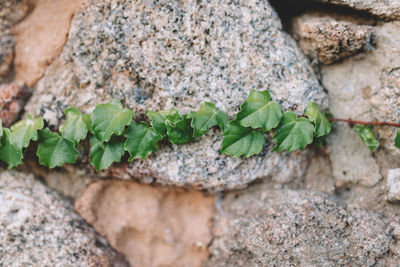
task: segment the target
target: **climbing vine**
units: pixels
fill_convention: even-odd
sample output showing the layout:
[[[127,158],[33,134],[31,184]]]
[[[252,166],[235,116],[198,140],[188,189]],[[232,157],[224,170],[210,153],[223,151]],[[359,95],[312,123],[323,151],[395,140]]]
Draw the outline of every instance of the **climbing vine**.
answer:
[[[135,112],[122,106],[118,100],[112,100],[108,103],[97,105],[91,114],[85,114],[75,108],[66,108],[65,113],[65,121],[57,133],[45,128],[43,118],[34,118],[30,116],[26,119],[17,122],[9,128],[2,127],[0,119],[0,159],[8,164],[8,168],[13,168],[21,164],[26,150],[32,142],[37,142],[36,154],[41,165],[51,168],[67,163],[71,164],[75,163],[80,154],[77,147],[79,142],[88,138],[90,143],[90,162],[98,171],[107,168],[114,162],[120,162],[125,153],[129,153],[129,161],[139,158],[144,159],[157,150],[159,141],[165,139],[174,144],[182,144],[196,141],[212,127],[219,127],[223,135],[221,147],[221,153],[235,157],[243,156],[248,158],[261,152],[265,141],[264,133],[273,132],[273,138],[276,144],[274,151],[293,151],[298,149],[302,150],[308,145],[314,142],[318,143],[331,132],[333,122],[342,121],[351,124],[362,140],[372,150],[376,149],[379,144],[373,133],[371,126],[382,125],[400,127],[400,123],[384,122],[367,122],[332,118],[331,114],[320,111],[315,103],[309,104],[304,115],[298,115],[291,111],[282,112],[281,106],[277,102],[272,100],[268,91],[256,91],[252,90],[234,118],[230,120],[227,114],[219,109],[212,103],[206,102],[202,104],[199,110],[185,114],[181,114],[175,109],[167,111],[155,111],[147,110],[146,115],[151,119],[151,125],[144,121],[140,122],[134,121]],[[400,130],[394,141],[396,147],[400,148]]]

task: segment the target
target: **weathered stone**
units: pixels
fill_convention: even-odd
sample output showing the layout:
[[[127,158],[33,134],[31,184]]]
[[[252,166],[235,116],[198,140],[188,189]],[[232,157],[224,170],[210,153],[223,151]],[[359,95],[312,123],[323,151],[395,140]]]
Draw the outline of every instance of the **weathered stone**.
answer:
[[[63,116],[63,109],[68,106],[74,106],[90,112],[95,105],[116,97],[140,114],[146,109],[170,109],[175,107],[184,112],[197,109],[202,101],[214,101],[218,107],[232,115],[236,111],[251,89],[269,89],[274,99],[280,101],[285,109],[297,104],[297,112],[303,112],[308,102],[313,101],[326,106],[326,97],[307,62],[292,39],[284,32],[276,14],[266,1],[248,1],[244,4],[222,0],[217,2],[197,1],[184,2],[126,1],[89,1],[74,17],[68,39],[63,51],[48,69],[44,77],[40,80],[26,112],[43,115],[48,124],[57,126]],[[227,157],[220,154],[221,132],[212,131],[196,143],[178,146],[174,145],[163,145],[159,151],[145,161],[138,160],[121,171],[113,171],[129,178],[151,177],[158,183],[214,190],[219,190],[239,188],[256,179],[270,177],[286,182],[302,175],[306,164],[306,153],[270,153],[271,144],[266,144],[263,154],[246,160]]]
[[[388,260],[390,248],[392,244],[391,228],[388,220],[378,214],[360,209],[350,208],[329,198],[325,194],[308,191],[276,190],[261,186],[239,193],[230,193],[223,201],[220,214],[214,232],[214,239],[210,249],[212,254],[207,266],[337,266],[372,266]]]
[[[25,155],[24,161],[24,165],[20,165],[19,169],[25,172],[29,172],[33,174],[38,177],[41,177],[43,182],[48,187],[71,199],[75,199],[82,195],[85,190],[89,184],[93,182],[102,178],[94,173],[89,173],[87,168],[84,168],[78,165],[66,165],[62,168],[49,169],[39,164],[34,154],[36,151],[29,150]]]
[[[319,2],[333,4],[342,6],[346,6],[352,8],[356,10],[364,11],[381,18],[391,20],[395,20],[400,19],[400,0],[381,1],[383,0],[313,0]]]
[[[337,64],[321,66],[322,83],[329,93],[330,101],[330,109],[336,118],[349,118],[367,121],[389,121],[396,122],[400,121],[400,100],[399,96],[400,86],[399,80],[400,76],[400,22],[389,22],[375,27],[374,34],[375,47],[370,51],[356,55]],[[400,164],[400,150],[394,146],[394,140],[396,133],[396,129],[392,127],[374,127],[374,132],[380,142],[380,147],[373,154],[365,152],[361,154],[348,154],[352,151],[360,151],[362,146],[357,135],[349,132],[347,126],[337,123],[337,132],[332,135],[331,141],[332,149],[332,159],[338,159],[337,164],[333,161],[333,170],[337,174],[336,178],[340,180],[345,178],[339,174],[359,167],[363,171],[358,173],[354,171],[352,175],[346,175],[352,179],[360,181],[364,179],[365,174],[369,173],[374,176],[369,178],[371,182],[378,179],[377,173],[385,173],[386,168],[397,168]],[[379,165],[373,163],[376,159],[377,154],[381,154]],[[347,142],[347,146],[342,144]]]
[[[373,29],[371,26],[357,25],[350,22],[342,21],[338,21],[330,17],[322,17],[305,14],[301,16],[294,18],[292,23],[293,27],[293,34],[303,52],[308,56],[324,64],[331,64],[339,60],[347,57],[361,51],[369,44]]]
[[[381,179],[380,169],[368,147],[364,144],[359,136],[347,125],[338,125],[329,138],[328,142],[331,147],[330,160],[331,158],[333,176],[335,177],[337,186],[341,186],[346,183],[358,183],[367,186],[375,186]]]
[[[387,179],[388,201],[400,201],[400,168],[396,168],[398,169],[392,169],[388,170]]]
[[[332,173],[332,165],[328,156],[322,153],[329,153],[330,151],[323,152],[326,147],[319,150],[315,151],[315,153],[311,158],[310,163],[307,169],[306,175],[301,179],[295,181],[296,188],[300,188],[317,191],[328,193],[335,193],[335,180]]]
[[[20,173],[1,170],[0,176],[0,253],[1,265],[7,266],[126,266],[122,260],[116,257],[115,252],[100,243],[93,232],[79,216],[73,211],[73,207],[67,202],[35,180],[33,176]]]
[[[200,192],[186,191],[179,189],[148,186],[129,181],[107,180],[91,184],[80,198],[75,203],[76,210],[94,227],[97,232],[105,237],[116,250],[124,254],[132,266],[199,266],[208,258],[208,245],[211,240],[211,226],[214,209],[214,198],[210,196],[203,196]]]
[[[26,100],[30,94],[26,87],[22,87],[15,84],[2,84],[0,87],[0,119],[4,126],[9,126],[16,121],[23,110]]]
[[[4,82],[11,81],[11,73],[12,65],[14,57],[14,49],[16,41],[15,37],[12,32],[12,27],[26,16],[33,7],[33,0],[7,0],[0,2],[0,83]]]

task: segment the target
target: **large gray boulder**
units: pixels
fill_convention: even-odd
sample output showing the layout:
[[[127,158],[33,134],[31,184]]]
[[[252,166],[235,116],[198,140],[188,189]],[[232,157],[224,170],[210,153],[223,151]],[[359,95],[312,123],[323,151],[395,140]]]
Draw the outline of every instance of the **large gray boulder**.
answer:
[[[91,111],[95,105],[116,98],[122,100],[124,104],[141,114],[147,109],[155,110],[177,108],[183,112],[197,109],[202,101],[212,101],[221,109],[233,116],[251,89],[270,90],[273,98],[281,103],[285,109],[297,104],[297,112],[302,113],[310,100],[326,106],[326,96],[309,66],[307,60],[301,53],[292,39],[283,31],[279,18],[267,1],[250,1],[239,3],[224,0],[218,1],[161,2],[145,0],[113,1],[88,1],[82,10],[78,12],[73,20],[68,40],[62,53],[49,68],[39,83],[26,109],[29,114],[42,115],[49,124],[57,127],[63,116],[63,109],[69,106],[75,106],[85,111]],[[145,161],[136,161],[125,170],[112,172],[118,177],[133,178],[153,177],[156,182],[203,189],[218,190],[239,188],[258,178],[272,177],[283,182],[302,175],[306,161],[305,153],[291,154],[270,152],[272,144],[268,143],[261,155],[247,160],[230,158],[219,154],[221,132],[212,131],[196,143],[178,146],[174,145],[162,145],[160,150]]]
[[[101,244],[94,233],[84,221],[74,212],[71,204],[49,190],[32,176],[17,172],[0,170],[0,252],[1,266],[127,266],[111,249]]]

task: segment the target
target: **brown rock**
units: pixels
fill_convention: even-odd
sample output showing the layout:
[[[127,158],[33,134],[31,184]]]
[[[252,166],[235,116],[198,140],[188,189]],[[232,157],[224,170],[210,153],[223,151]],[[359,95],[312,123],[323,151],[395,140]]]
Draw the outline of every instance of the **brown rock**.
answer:
[[[7,126],[7,127],[11,125],[18,117],[20,113],[23,109],[25,101],[29,95],[28,91],[26,87],[22,87],[15,84],[4,84],[0,86],[0,120],[2,120],[3,125]]]
[[[331,64],[339,60],[354,54],[364,49],[365,47],[370,41],[373,30],[372,26],[358,25],[344,21],[338,21],[330,17],[321,17],[307,14],[295,18],[293,21],[293,34],[303,52],[308,56],[324,64]]]
[[[16,79],[23,81],[30,87],[34,85],[43,75],[47,67],[61,51],[67,38],[72,18],[75,12],[79,7],[83,0],[37,0],[36,6],[32,13],[21,23],[17,25],[14,29],[17,39],[15,50],[15,65]]]
[[[198,192],[172,188],[156,187],[126,181],[108,180],[91,184],[80,198],[75,202],[75,208],[85,220],[93,226],[97,232],[106,237],[110,244],[118,251],[125,255],[132,266],[201,266],[202,262],[208,258],[207,246],[211,241],[211,222],[213,215],[214,196],[204,196]]]

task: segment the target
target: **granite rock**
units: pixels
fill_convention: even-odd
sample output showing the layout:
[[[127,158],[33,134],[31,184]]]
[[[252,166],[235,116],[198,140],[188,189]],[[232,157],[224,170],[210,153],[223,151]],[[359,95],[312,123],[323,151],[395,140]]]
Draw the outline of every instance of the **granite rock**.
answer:
[[[73,211],[73,207],[67,202],[35,180],[33,176],[17,172],[2,170],[0,176],[0,228],[0,253],[1,265],[10,266],[127,266],[122,259],[117,257],[116,253],[109,248],[103,245],[86,223]]]
[[[321,66],[322,83],[328,92],[330,100],[330,109],[334,116],[340,118],[349,118],[368,121],[391,121],[396,122],[400,121],[400,101],[399,94],[400,86],[399,82],[400,72],[400,22],[390,22],[374,27],[374,49],[348,58],[337,64]],[[369,173],[374,176],[369,178],[370,182],[378,180],[377,173],[386,173],[386,169],[397,168],[400,164],[400,150],[394,146],[394,139],[396,135],[396,129],[392,127],[374,127],[374,132],[380,142],[380,147],[373,153],[368,152],[363,153],[363,158],[355,155],[350,156],[349,151],[361,151],[359,137],[355,134],[349,132],[346,125],[338,123],[336,132],[332,136],[330,140],[333,155],[331,157],[334,171],[338,174],[337,179],[343,180],[344,176],[339,174],[357,166],[364,171],[346,176],[352,179],[361,181],[363,175]],[[347,164],[342,160],[346,154]],[[341,145],[342,142],[348,142],[347,146]]]
[[[210,248],[211,256],[207,266],[348,266],[371,266],[380,264],[390,258],[389,252],[393,241],[389,220],[375,213],[355,208],[351,208],[329,198],[325,194],[308,191],[298,191],[266,188],[264,185],[239,193],[230,193],[223,201],[214,231],[214,239]]]
[[[292,24],[293,26],[292,31],[295,38],[303,52],[312,59],[316,59],[323,64],[331,64],[339,60],[347,57],[363,50],[369,44],[373,30],[373,26],[359,25],[345,21],[338,21],[333,18],[316,16],[307,14],[294,18]]]
[[[367,12],[380,18],[390,20],[396,20],[400,19],[400,0],[381,1],[383,0],[313,0],[319,2],[337,5],[349,7],[356,10],[363,11]]]
[[[76,200],[75,207],[81,216],[94,227],[96,231],[107,239],[114,248],[125,256],[132,266],[200,266],[208,257],[208,246],[212,238],[211,233],[212,221],[214,213],[214,196],[203,196],[200,192],[190,191],[175,188],[155,187],[136,183],[131,181],[105,180],[91,184],[80,198]]]
[[[91,111],[95,105],[116,98],[122,100],[124,104],[141,114],[147,109],[155,110],[177,108],[183,112],[197,109],[202,101],[211,101],[232,116],[251,89],[270,90],[273,98],[281,103],[285,109],[297,105],[297,112],[302,113],[309,101],[314,101],[326,108],[327,102],[326,96],[303,55],[294,42],[283,30],[278,17],[267,1],[249,1],[241,3],[222,0],[210,2],[206,1],[168,2],[131,0],[127,1],[113,0],[109,1],[88,1],[73,19],[68,39],[60,56],[51,64],[43,78],[39,81],[34,94],[26,108],[27,112],[43,116],[50,125],[58,126],[63,116],[63,109],[69,106],[75,106],[85,111]],[[221,190],[245,187],[249,182],[262,178],[271,177],[284,183],[302,175],[307,161],[307,153],[296,153],[290,154],[270,152],[271,144],[266,144],[263,154],[246,160],[227,157],[220,154],[221,132],[212,131],[196,143],[178,146],[164,144],[159,151],[145,161],[137,161],[127,167],[113,172],[126,178],[149,178],[160,184],[170,184],[212,190]]]

